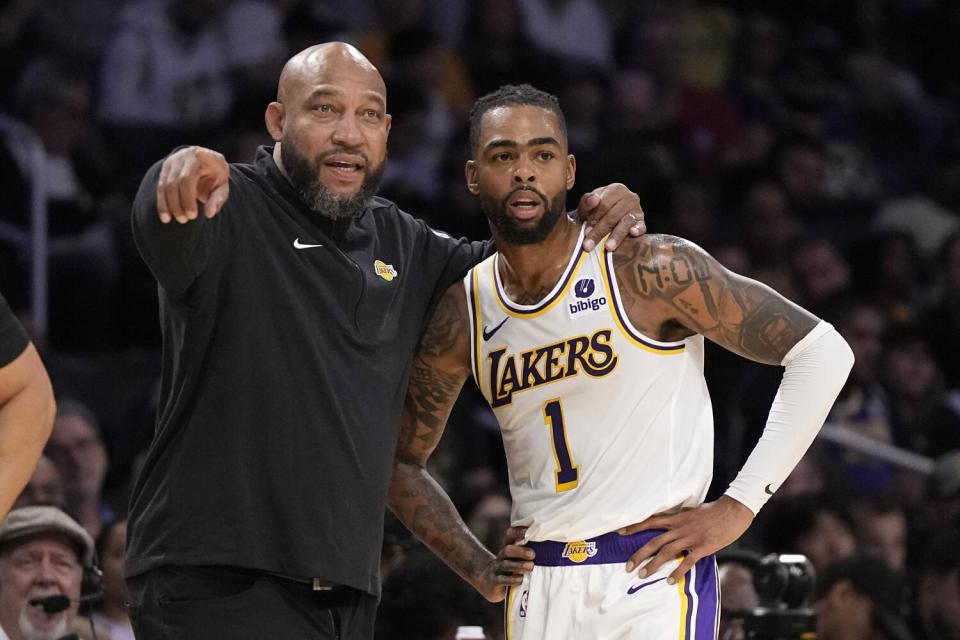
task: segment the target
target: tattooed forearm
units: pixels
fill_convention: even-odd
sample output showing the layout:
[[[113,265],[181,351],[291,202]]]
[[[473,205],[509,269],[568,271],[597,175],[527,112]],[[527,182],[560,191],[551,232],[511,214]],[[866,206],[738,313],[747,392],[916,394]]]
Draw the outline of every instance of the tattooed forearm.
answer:
[[[439,355],[452,349],[456,346],[458,337],[462,336],[469,328],[467,313],[464,300],[462,287],[455,287],[447,291],[441,298],[432,316],[425,329],[420,341],[420,352],[429,355]]]
[[[470,582],[474,582],[493,557],[473,535],[465,524],[447,495],[436,481],[421,467],[396,463],[390,491],[390,507],[409,529],[456,572]]]
[[[479,575],[494,558],[471,534],[443,489],[430,476],[426,469],[427,460],[439,442],[450,413],[470,369],[469,329],[464,288],[459,284],[453,286],[444,294],[424,332],[410,372],[407,393],[402,410],[400,432],[389,495],[390,507],[408,528],[463,577],[479,588]]]
[[[651,236],[635,243],[638,247],[632,252],[621,251],[613,256],[624,304],[630,317],[647,318],[652,314],[665,322],[674,321],[740,354],[761,362],[779,363],[788,350],[817,323],[815,317],[762,284],[728,271],[697,246],[681,239],[668,236]]]
[[[464,381],[464,375],[447,373],[439,370],[418,357],[412,367],[402,414],[398,455],[425,460],[437,445],[442,434],[447,419]]]
[[[463,285],[457,284],[445,292],[424,331],[411,367],[407,391],[402,411],[397,455],[424,463],[440,439],[446,421],[469,371],[470,364],[469,329]]]

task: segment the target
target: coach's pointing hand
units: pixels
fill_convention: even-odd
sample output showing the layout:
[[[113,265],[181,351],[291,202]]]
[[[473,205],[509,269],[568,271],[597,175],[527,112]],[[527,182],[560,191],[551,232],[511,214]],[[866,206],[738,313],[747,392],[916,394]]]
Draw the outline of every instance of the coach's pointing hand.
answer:
[[[157,186],[157,211],[161,222],[168,223],[174,219],[183,224],[197,218],[201,202],[205,217],[212,218],[219,212],[229,195],[229,167],[223,155],[215,151],[197,146],[191,146],[175,151],[163,161]]]
[[[650,540],[632,555],[625,566],[629,573],[649,557],[651,561],[639,571],[638,577],[643,578],[653,574],[666,562],[672,559],[681,559],[680,565],[671,573],[667,583],[674,584],[695,565],[698,560],[722,549],[738,539],[750,525],[754,516],[750,509],[725,494],[715,501],[669,515],[653,515],[642,522],[618,530],[622,536],[648,530],[664,529],[663,533]]]

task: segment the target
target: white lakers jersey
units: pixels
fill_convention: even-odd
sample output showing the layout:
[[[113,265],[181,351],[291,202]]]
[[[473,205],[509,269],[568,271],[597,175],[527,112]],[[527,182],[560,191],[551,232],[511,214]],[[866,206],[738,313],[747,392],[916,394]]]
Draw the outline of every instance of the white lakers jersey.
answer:
[[[518,305],[507,298],[498,273],[498,253],[475,267],[465,278],[471,325],[473,374],[500,424],[508,463],[514,526],[528,526],[527,539],[569,541],[587,539],[642,520],[655,513],[703,503],[712,476],[713,426],[711,405],[703,374],[703,336],[696,335],[679,342],[661,342],[646,337],[632,326],[621,304],[612,259],[601,243],[588,255],[577,245],[564,272],[553,290],[537,305]]]

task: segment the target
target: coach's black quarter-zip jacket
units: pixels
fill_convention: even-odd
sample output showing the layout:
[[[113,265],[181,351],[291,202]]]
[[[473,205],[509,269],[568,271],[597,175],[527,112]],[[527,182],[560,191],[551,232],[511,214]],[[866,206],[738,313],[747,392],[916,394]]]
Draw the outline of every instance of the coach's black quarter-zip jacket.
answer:
[[[133,233],[139,250],[158,282],[163,343],[160,400],[155,435],[132,495],[127,571],[131,577],[163,565],[227,565],[328,581],[379,594],[378,568],[384,511],[408,369],[426,315],[439,296],[485,254],[487,245],[453,240],[380,198],[372,198],[367,209],[355,218],[331,221],[307,209],[273,161],[270,148],[260,148],[254,165],[231,164],[228,202],[214,219],[162,225],[155,210],[159,162],[147,172],[133,207]]]

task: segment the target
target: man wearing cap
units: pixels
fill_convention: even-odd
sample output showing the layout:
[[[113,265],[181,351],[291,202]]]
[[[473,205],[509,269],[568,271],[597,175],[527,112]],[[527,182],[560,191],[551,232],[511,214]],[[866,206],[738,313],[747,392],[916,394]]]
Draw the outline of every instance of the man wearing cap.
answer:
[[[817,635],[818,640],[914,640],[905,621],[904,609],[905,602],[903,584],[898,574],[878,560],[864,557],[852,557],[832,564],[818,577],[816,589]]]
[[[93,552],[93,541],[84,529],[64,512],[54,507],[44,506],[33,506],[12,510],[0,526],[0,640],[56,640],[67,634],[71,620],[77,615],[84,566],[92,566]],[[70,603],[66,609],[48,614],[43,607],[30,602],[53,596],[67,597]]]

